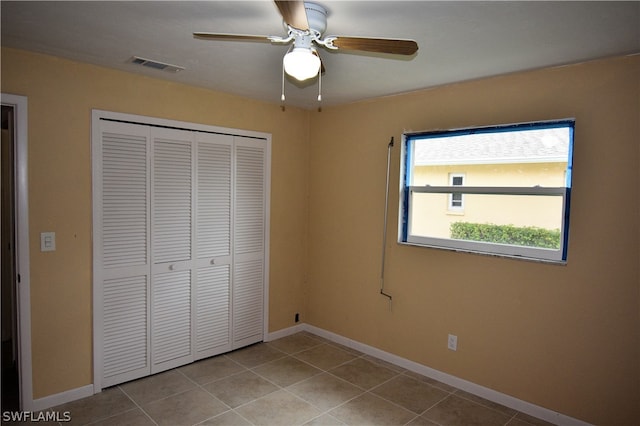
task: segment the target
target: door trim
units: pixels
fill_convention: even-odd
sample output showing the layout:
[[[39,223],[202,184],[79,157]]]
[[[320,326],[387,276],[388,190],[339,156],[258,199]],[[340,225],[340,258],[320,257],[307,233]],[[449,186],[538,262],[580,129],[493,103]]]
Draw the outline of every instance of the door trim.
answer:
[[[20,361],[19,366],[20,408],[25,412],[33,409],[32,355],[31,346],[31,321],[29,251],[28,177],[28,120],[27,97],[1,93],[1,104],[11,106],[15,109],[15,157],[16,215],[16,253],[17,259],[16,272],[20,278],[17,288],[19,356]]]

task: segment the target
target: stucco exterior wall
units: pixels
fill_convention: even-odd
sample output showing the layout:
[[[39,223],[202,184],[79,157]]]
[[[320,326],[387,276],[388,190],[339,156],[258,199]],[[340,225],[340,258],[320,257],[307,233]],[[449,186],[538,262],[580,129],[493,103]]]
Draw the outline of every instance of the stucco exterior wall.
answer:
[[[562,198],[547,196],[510,196],[463,194],[463,209],[451,209],[448,194],[414,194],[411,233],[417,235],[444,238],[450,238],[450,225],[454,222],[488,223],[501,225],[532,226],[548,229],[560,229],[562,216]],[[464,175],[464,186],[498,186],[531,187],[538,185],[544,187],[563,187],[565,183],[565,175],[566,163],[522,163],[513,164],[460,165],[450,166],[418,166],[414,168],[414,186],[445,186],[450,185],[449,175]]]

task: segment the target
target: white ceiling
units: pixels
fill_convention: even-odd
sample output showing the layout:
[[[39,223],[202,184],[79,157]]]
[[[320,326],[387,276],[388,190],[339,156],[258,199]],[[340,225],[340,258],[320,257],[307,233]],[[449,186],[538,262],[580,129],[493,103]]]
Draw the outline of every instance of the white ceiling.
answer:
[[[559,1],[529,2],[341,1],[319,0],[329,11],[326,35],[415,39],[419,46],[418,54],[409,58],[386,55],[320,51],[326,71],[322,79],[322,104],[328,106],[511,72],[579,62],[591,59],[640,52],[640,2],[579,2]],[[1,0],[1,45],[60,56],[75,60],[240,95],[279,104],[282,80],[282,58],[288,48],[265,43],[197,40],[192,35],[193,31],[266,35],[285,35],[281,17],[272,1],[83,1],[61,2],[9,1]],[[302,86],[286,79],[286,104],[307,108],[317,107],[318,80]],[[127,61],[134,55],[182,66],[187,69],[174,74],[134,65]]]

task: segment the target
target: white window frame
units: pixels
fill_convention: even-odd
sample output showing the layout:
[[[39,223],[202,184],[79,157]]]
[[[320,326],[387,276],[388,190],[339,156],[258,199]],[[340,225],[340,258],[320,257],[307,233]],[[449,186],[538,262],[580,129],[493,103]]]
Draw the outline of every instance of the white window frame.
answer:
[[[448,199],[448,210],[452,212],[464,212],[464,194],[458,191],[457,192],[449,194]],[[465,184],[466,177],[464,173],[449,173],[449,185],[452,187],[464,186]],[[455,206],[454,202],[459,200],[454,200],[454,194],[460,194],[460,206]],[[458,185],[454,185],[454,178],[462,178],[462,184]]]
[[[400,192],[398,231],[398,243],[403,244],[491,255],[562,264],[566,265],[569,223],[569,210],[571,190],[571,178],[573,143],[575,119],[565,119],[545,122],[525,123],[480,128],[451,130],[452,133],[486,129],[486,130],[507,131],[511,128],[516,129],[528,126],[532,128],[559,127],[569,127],[571,139],[567,170],[565,179],[566,185],[561,187],[499,187],[465,186],[463,190],[458,186],[452,185],[452,179],[455,174],[450,174],[450,186],[414,186],[410,184],[411,172],[408,168],[414,153],[408,149],[409,140],[419,135],[425,135],[431,132],[411,133],[403,134],[401,147]],[[505,244],[419,236],[410,233],[413,218],[411,205],[413,194],[449,194],[449,207],[451,211],[451,196],[452,192],[467,194],[501,195],[552,196],[562,197],[562,219],[560,248],[556,250],[552,249],[518,246]],[[443,134],[447,132],[438,131],[433,133]]]

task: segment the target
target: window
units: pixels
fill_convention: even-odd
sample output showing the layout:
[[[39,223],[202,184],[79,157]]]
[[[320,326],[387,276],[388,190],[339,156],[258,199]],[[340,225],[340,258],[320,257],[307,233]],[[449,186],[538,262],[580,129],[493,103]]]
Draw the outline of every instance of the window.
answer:
[[[403,134],[402,152],[399,242],[448,249],[556,262],[566,262],[569,225],[574,119],[430,132]]]
[[[463,194],[459,192],[449,194],[448,207],[450,211],[455,211],[459,212],[463,211]],[[464,174],[450,174],[449,185],[452,186],[462,186],[464,183]]]

